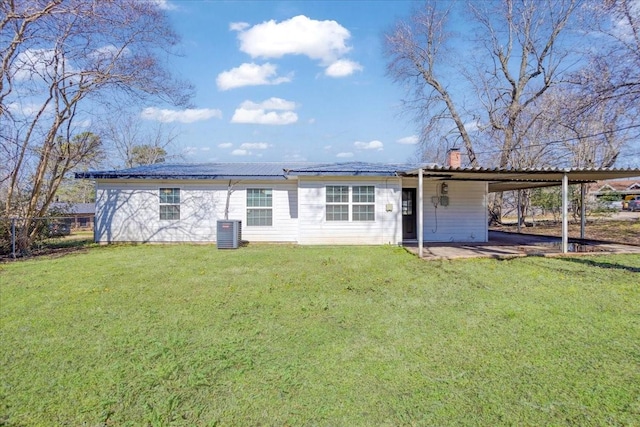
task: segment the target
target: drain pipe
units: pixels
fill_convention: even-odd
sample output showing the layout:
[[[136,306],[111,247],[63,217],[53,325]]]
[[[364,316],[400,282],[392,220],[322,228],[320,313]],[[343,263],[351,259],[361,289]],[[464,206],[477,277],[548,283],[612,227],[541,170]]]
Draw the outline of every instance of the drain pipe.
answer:
[[[563,174],[562,185],[562,253],[564,254],[568,253],[568,175],[566,172]]]
[[[423,169],[420,167],[418,177],[418,254],[421,259],[423,255],[423,200]]]

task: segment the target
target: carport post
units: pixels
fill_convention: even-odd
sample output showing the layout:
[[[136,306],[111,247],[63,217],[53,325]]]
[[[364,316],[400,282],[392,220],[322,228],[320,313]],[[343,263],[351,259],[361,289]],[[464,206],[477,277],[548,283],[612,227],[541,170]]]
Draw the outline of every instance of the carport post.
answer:
[[[586,231],[586,207],[585,203],[586,191],[586,184],[582,183],[581,186],[581,217],[580,215],[581,220],[580,237],[581,239],[585,239]]]
[[[521,234],[521,208],[520,210],[521,202],[521,190],[518,190],[517,195],[517,232]]]
[[[563,174],[562,185],[562,253],[568,253],[568,175],[566,172]]]
[[[418,177],[418,214],[418,251],[419,257],[422,258],[423,254],[423,192],[423,169],[420,167]]]

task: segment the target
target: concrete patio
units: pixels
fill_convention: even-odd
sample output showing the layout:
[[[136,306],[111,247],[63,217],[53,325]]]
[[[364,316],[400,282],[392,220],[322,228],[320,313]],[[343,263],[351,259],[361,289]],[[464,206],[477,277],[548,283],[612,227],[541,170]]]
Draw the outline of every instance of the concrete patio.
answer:
[[[561,254],[561,237],[546,236],[514,233],[495,231],[489,231],[489,242],[483,243],[453,243],[425,242],[423,249],[423,258],[428,260],[474,258],[482,257],[502,259],[529,256],[572,256],[584,254],[629,253],[635,253],[640,254],[640,246],[627,245],[618,243],[573,239],[569,239],[569,254]],[[418,243],[407,243],[403,245],[408,251],[418,255]]]

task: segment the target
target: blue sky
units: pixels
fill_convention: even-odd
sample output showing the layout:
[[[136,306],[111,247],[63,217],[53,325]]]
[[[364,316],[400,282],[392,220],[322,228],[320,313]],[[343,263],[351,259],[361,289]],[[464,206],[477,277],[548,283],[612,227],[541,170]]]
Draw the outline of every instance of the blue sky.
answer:
[[[188,162],[229,162],[296,161],[329,162],[341,161],[402,162],[413,159],[417,141],[416,128],[410,117],[401,115],[401,101],[405,94],[402,88],[385,75],[386,65],[382,43],[384,33],[399,19],[408,17],[415,1],[202,1],[156,0],[165,9],[182,40],[180,49],[184,56],[172,59],[172,68],[179,77],[189,80],[197,89],[192,108],[188,110],[149,105],[141,113],[142,119],[173,125],[179,135],[178,149]]]

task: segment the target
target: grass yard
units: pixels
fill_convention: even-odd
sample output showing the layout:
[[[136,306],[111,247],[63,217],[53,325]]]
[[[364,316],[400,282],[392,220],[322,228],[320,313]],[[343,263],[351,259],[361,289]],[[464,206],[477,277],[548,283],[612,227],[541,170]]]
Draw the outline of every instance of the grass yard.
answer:
[[[398,247],[337,247],[251,246],[235,251],[217,251],[214,246],[95,246],[83,253],[0,264],[0,426],[60,425],[121,426],[132,425],[392,425],[638,425],[640,417],[640,256],[626,255],[589,257],[423,262]]]

